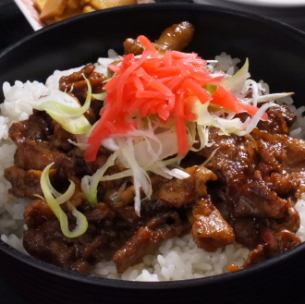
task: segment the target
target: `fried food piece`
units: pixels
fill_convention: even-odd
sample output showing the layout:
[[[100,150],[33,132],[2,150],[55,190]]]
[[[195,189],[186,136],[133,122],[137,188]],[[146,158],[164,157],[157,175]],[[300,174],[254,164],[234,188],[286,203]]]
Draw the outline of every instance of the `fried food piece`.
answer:
[[[66,10],[73,11],[75,11],[80,10],[80,9],[82,5],[82,1],[80,0],[67,0],[66,3]]]
[[[40,13],[40,20],[45,23],[48,24],[65,19],[72,16],[82,13],[83,9],[86,5],[92,7],[90,4],[86,4],[90,1],[88,0],[35,0],[35,6]]]
[[[46,1],[42,8],[40,16],[41,21],[46,22],[49,20],[54,18],[63,14],[65,9],[66,5],[64,0],[46,0]]]
[[[88,5],[84,6],[84,7],[82,11],[84,13],[89,13],[95,11],[94,7],[91,6],[91,5]]]
[[[40,19],[43,23],[48,24],[63,20],[70,17],[83,13],[88,13],[92,12],[96,10],[102,9],[133,4],[138,4],[137,0],[34,0],[34,5],[40,14]],[[150,0],[147,1],[150,2]]]
[[[45,5],[47,1],[48,0],[35,0],[34,2],[34,6],[38,11],[40,13],[42,12],[43,8]]]
[[[135,0],[91,0],[90,2],[91,6],[95,8],[96,9],[104,9],[119,6],[121,6],[135,4],[138,2]]]

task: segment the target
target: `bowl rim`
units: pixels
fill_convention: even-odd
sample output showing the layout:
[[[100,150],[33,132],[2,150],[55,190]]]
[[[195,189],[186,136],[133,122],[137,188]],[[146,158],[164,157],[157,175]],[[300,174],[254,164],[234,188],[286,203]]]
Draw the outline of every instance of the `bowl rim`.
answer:
[[[267,8],[295,8],[293,9],[305,7],[305,1],[303,0],[286,0],[286,2],[276,2],[273,0],[259,0],[258,2],[254,1],[238,0],[216,0],[223,3],[230,4],[240,5],[252,7]]]
[[[63,27],[67,24],[71,24],[90,17],[91,16],[102,14],[114,13],[117,11],[122,11],[137,10],[145,8],[150,9],[156,8],[157,9],[162,7],[167,8],[179,8],[189,10],[205,10],[213,12],[221,12],[232,16],[236,16],[264,23],[269,25],[278,26],[282,27],[282,29],[294,34],[301,35],[305,38],[305,32],[300,29],[293,26],[281,20],[274,18],[274,17],[258,15],[257,13],[253,13],[242,11],[237,11],[233,8],[230,8],[212,5],[213,4],[185,3],[181,3],[169,3],[135,4],[121,7],[117,7],[100,10],[72,17],[55,23],[44,27],[28,35],[22,39],[5,48],[5,49],[0,52],[0,60],[8,53],[12,51],[28,41],[46,33],[50,31],[55,30],[59,27]],[[237,0],[227,0],[232,2]],[[216,0],[219,1],[228,1],[226,0]]]
[[[297,247],[287,252],[246,269],[231,273],[226,273],[205,277],[193,279],[169,281],[153,282],[130,281],[124,280],[82,275],[76,272],[70,271],[37,259],[31,256],[17,250],[6,243],[0,238],[0,251],[14,259],[20,262],[43,272],[49,274],[80,283],[103,287],[109,287],[115,289],[148,290],[168,290],[211,285],[215,283],[223,283],[237,279],[245,278],[272,267],[305,251],[305,242],[301,244]],[[210,13],[219,13],[233,17],[237,17],[250,20],[254,22],[259,22],[286,32],[304,43],[305,39],[305,32],[295,28],[285,23],[269,17],[264,17],[249,13],[236,11],[235,10],[207,5],[180,3],[160,3],[156,4],[131,5],[124,7],[113,8],[82,15],[74,17],[44,28],[26,37],[10,46],[0,53],[0,60],[4,60],[6,55],[35,38],[62,27],[76,23],[95,15],[99,15],[110,14],[123,11],[127,13],[131,10],[147,10],[172,9],[192,11],[204,11]]]

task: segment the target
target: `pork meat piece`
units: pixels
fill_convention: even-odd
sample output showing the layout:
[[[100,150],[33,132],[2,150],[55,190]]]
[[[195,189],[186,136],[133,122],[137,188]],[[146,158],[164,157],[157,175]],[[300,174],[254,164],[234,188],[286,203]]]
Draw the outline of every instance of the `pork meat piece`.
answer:
[[[114,253],[113,259],[119,273],[124,272],[129,267],[140,262],[144,256],[155,252],[164,240],[180,235],[186,232],[188,224],[182,222],[177,212],[173,211],[159,215],[158,215],[153,218],[145,225],[139,228],[131,238],[118,250]]]
[[[194,34],[194,29],[193,25],[186,21],[176,24],[174,24],[163,31],[160,36],[155,42],[154,44],[157,49],[162,52],[169,50],[176,50],[180,51],[187,47],[191,41]],[[125,55],[131,53],[137,55],[141,54],[143,52],[143,48],[141,44],[136,40],[131,38],[127,38],[123,43]]]
[[[288,135],[289,133],[289,129],[295,121],[296,120],[296,116],[288,107],[288,106],[283,105],[281,106],[272,107],[267,111],[268,115],[268,120],[266,121],[261,121],[258,123],[258,127],[260,130],[264,130],[272,134],[283,134]]]
[[[254,217],[246,217],[244,218],[238,218],[234,219],[233,223],[232,223],[234,230],[236,241],[241,244],[247,247],[252,249],[255,248],[260,241],[260,232],[262,224],[259,219],[258,219]]]
[[[69,75],[61,77],[59,81],[59,87],[61,91],[69,93],[77,98],[82,104],[85,100],[87,95],[87,85],[84,76],[89,80],[92,87],[93,93],[99,93],[103,91],[104,82],[105,78],[102,74],[95,71],[95,66],[92,64],[88,64],[80,70]]]
[[[186,21],[176,24],[174,24],[163,31],[160,36],[155,42],[156,45],[158,49],[163,51],[168,50],[182,50],[186,48],[191,41],[193,37],[194,33],[194,28],[192,24]]]
[[[89,272],[93,264],[103,259],[109,259],[115,250],[122,246],[125,240],[132,236],[133,230],[122,222],[118,221],[112,211],[104,203],[99,203],[94,209],[87,205],[80,206],[80,210],[84,213],[89,222],[89,227],[87,232],[82,236],[73,239],[67,238],[63,235],[58,221],[46,203],[41,200],[36,200],[27,206],[24,216],[27,228],[24,232],[23,244],[27,252],[38,259],[46,261],[62,267],[66,269],[70,269],[85,273]],[[68,211],[68,217],[72,227],[75,219]]]
[[[206,185],[208,181],[214,181],[218,178],[213,172],[204,167],[195,166],[185,169],[190,175],[190,177],[182,180],[177,179],[173,179],[165,182],[158,185],[159,190],[157,196],[160,200],[165,202],[174,207],[179,208],[184,205],[187,205],[195,202],[197,198],[203,196],[207,195],[207,185]]]
[[[28,170],[26,171],[16,166],[13,166],[6,169],[4,175],[7,180],[11,183],[11,189],[8,191],[18,197],[25,197],[32,198],[36,195],[42,195],[40,184],[41,170]]]
[[[258,129],[255,129],[252,134],[256,141],[258,146],[258,151],[264,163],[268,164],[273,166],[272,169],[278,169],[279,172],[283,171],[290,172],[295,171],[304,173],[305,169],[305,141],[300,139],[289,137],[285,135],[275,134],[271,134],[265,131],[262,131]]]
[[[211,200],[210,195],[198,201],[194,207],[192,213],[192,234],[195,241],[198,247],[202,248],[208,251],[214,251],[225,246],[234,242],[235,238],[233,229],[223,217],[219,211],[214,205]]]
[[[257,143],[258,153],[261,159],[257,167],[264,179],[272,183],[276,177],[271,176],[277,173],[282,176],[282,180],[277,184],[272,186],[279,195],[290,197],[295,200],[299,197],[301,193],[305,191],[305,141],[301,139],[298,139],[279,134],[271,134],[265,131],[255,129],[252,133]]]
[[[252,216],[256,217],[281,218],[283,217],[288,207],[287,201],[279,197],[276,192],[273,192],[264,181],[260,175],[260,171],[255,171],[253,178],[248,180],[246,184],[240,185],[239,184],[239,188],[232,186],[237,191],[232,191],[233,198],[234,202],[233,203],[234,215],[237,217],[247,217]]]
[[[51,118],[44,112],[34,110],[32,115],[26,120],[13,123],[9,130],[9,137],[18,145],[23,143],[28,140],[36,141],[38,142],[46,140],[48,136],[52,133],[53,129]]]
[[[294,204],[290,199],[288,202],[288,207],[284,216],[280,219],[271,220],[269,223],[270,228],[275,231],[288,230],[292,232],[296,233],[300,227],[300,216],[297,210],[295,209]]]
[[[66,152],[66,153],[70,151],[74,148],[74,145],[70,142],[77,142],[76,138],[71,134],[62,128],[59,123],[54,122],[53,125],[53,130],[52,134],[48,137],[48,142],[50,143],[50,147],[60,151]]]
[[[55,162],[61,159],[65,159],[66,162],[69,162],[70,160],[65,154],[58,151],[50,148],[46,142],[38,142],[28,141],[24,143],[19,145],[18,146],[15,155],[15,165],[25,170],[29,170],[31,169],[38,170],[42,170],[48,165],[53,162]]]
[[[234,135],[230,136],[225,136],[219,135],[217,129],[211,129],[209,138],[213,146],[205,148],[198,153],[207,158],[215,151],[216,153],[206,166],[218,176],[219,180],[224,182],[226,185],[239,184],[244,183],[254,170],[256,162],[257,153],[256,152],[256,142],[250,137],[245,136],[243,137]]]
[[[264,242],[260,244],[253,250],[249,254],[247,259],[244,264],[244,267],[248,267],[259,263],[270,258],[284,253],[298,246],[301,242],[298,236],[297,236],[292,232],[287,230],[283,230],[275,233],[270,229],[266,229],[263,234]]]

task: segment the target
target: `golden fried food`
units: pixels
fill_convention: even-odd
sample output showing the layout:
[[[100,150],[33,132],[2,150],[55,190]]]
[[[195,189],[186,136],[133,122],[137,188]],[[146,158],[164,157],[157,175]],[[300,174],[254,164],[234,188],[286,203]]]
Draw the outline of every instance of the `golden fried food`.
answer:
[[[50,19],[54,18],[59,15],[62,15],[65,9],[65,1],[63,0],[47,0],[42,8],[41,15],[40,13],[40,18],[42,21],[46,21]]]
[[[132,4],[136,4],[138,2],[135,0],[91,0],[91,5],[96,9],[104,9],[112,7],[128,5]]]
[[[95,8],[90,5],[86,5],[86,7],[85,5],[82,12],[85,13],[89,13],[95,11]]]
[[[40,19],[43,23],[48,24],[52,23],[83,13],[88,13],[96,10],[110,8],[112,7],[128,5],[137,3],[137,0],[34,0],[34,5],[40,14]]]
[[[35,8],[40,12],[41,12],[44,6],[47,1],[48,0],[35,0],[34,3]]]

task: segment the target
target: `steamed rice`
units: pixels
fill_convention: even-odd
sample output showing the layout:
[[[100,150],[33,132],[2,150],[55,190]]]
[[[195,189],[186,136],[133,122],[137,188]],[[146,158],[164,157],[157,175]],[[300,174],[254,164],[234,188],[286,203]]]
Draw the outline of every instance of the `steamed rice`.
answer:
[[[101,262],[96,265],[93,271],[93,275],[110,278],[141,281],[161,281],[191,279],[219,274],[225,272],[228,264],[242,265],[249,252],[248,249],[238,244],[229,245],[224,248],[211,253],[197,247],[193,240],[192,236],[189,234],[182,237],[167,240],[162,244],[155,255],[146,256],[141,263],[131,267],[122,274],[117,273],[114,263],[110,261]],[[60,78],[80,69],[75,68],[64,71],[55,71],[47,80],[45,84],[34,81],[23,83],[17,80],[13,86],[7,83],[3,84],[4,101],[1,105],[0,128],[0,196],[8,200],[0,200],[0,231],[2,240],[20,251],[25,252],[22,245],[23,213],[28,200],[16,198],[8,193],[10,185],[3,175],[5,169],[13,164],[16,147],[8,137],[8,130],[12,122],[26,119],[31,115],[33,106],[41,102],[42,97],[58,94],[58,83]],[[305,120],[303,116],[305,110],[305,106],[296,109],[291,98],[287,98],[280,103],[288,104],[298,117],[292,129],[291,136],[305,138]],[[240,60],[223,53],[216,57],[217,63],[215,68],[233,74]],[[301,224],[297,234],[301,240],[305,242],[305,195],[296,203],[296,208],[300,215]],[[104,73],[112,59],[99,59],[95,70]],[[260,89],[269,91],[268,85],[260,81]],[[112,52],[110,57],[115,57],[117,53]]]

